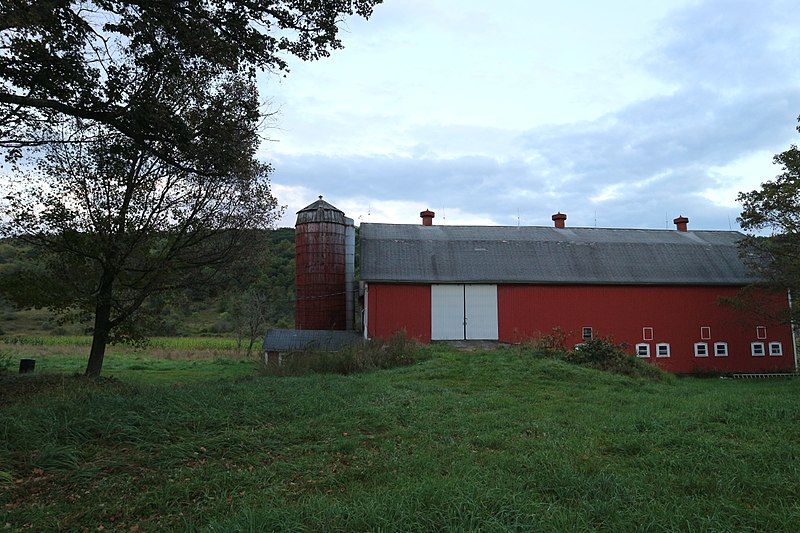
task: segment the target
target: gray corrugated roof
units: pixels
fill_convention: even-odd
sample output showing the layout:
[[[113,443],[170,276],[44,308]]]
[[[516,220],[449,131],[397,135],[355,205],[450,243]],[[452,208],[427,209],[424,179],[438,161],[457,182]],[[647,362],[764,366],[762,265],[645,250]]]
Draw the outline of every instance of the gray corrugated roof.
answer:
[[[433,226],[365,223],[361,226],[361,279],[365,281],[434,282],[665,284],[703,284],[740,285],[754,281],[739,256],[736,242],[744,236],[735,231],[689,231],[624,229],[493,226]]]
[[[263,343],[264,351],[289,351],[309,349],[330,351],[334,351],[346,346],[362,341],[362,337],[358,333],[351,331],[305,330],[279,329],[268,330]]]

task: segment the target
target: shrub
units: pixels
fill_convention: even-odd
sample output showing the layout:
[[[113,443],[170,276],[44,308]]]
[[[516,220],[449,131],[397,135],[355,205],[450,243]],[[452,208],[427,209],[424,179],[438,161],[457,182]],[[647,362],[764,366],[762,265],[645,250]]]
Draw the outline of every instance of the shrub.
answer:
[[[229,333],[235,330],[234,324],[228,320],[221,319],[215,321],[210,328],[210,333],[217,334]],[[225,315],[225,313],[222,314]]]
[[[41,321],[40,326],[41,329],[45,331],[50,331],[57,327],[57,323],[52,319],[48,318],[48,319]]]
[[[261,361],[260,374],[265,375],[294,376],[312,373],[333,373],[345,375],[412,364],[417,358],[419,352],[417,343],[408,339],[403,333],[397,333],[387,341],[370,340],[344,347],[336,351],[308,350],[287,353],[282,356],[281,363]]]
[[[568,362],[615,373],[636,377],[641,377],[658,381],[667,381],[671,376],[655,366],[643,361],[616,345],[611,340],[599,338],[585,341],[579,348],[565,353],[564,358]]]
[[[540,334],[535,337],[525,341],[519,346],[524,350],[538,353],[561,352],[566,351],[566,342],[567,334],[563,329],[556,327],[548,334]]]

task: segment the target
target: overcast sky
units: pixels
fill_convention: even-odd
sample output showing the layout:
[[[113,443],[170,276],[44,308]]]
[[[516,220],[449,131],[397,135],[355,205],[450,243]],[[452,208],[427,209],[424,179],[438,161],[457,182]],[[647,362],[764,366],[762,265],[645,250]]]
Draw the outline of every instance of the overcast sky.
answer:
[[[420,210],[434,209],[437,224],[549,225],[555,211],[568,213],[567,225],[581,226],[662,228],[680,213],[689,217],[692,229],[736,229],[736,194],[778,174],[771,157],[800,139],[795,129],[800,111],[800,8],[796,0],[626,1],[621,0],[553,2],[462,0],[386,0],[368,21],[348,20],[342,36],[345,47],[326,60],[309,63],[294,61],[288,78],[261,77],[261,92],[277,115],[260,154],[274,164],[273,187],[279,201],[288,208],[282,224],[292,226],[295,212],[321,195],[358,221],[418,223]]]

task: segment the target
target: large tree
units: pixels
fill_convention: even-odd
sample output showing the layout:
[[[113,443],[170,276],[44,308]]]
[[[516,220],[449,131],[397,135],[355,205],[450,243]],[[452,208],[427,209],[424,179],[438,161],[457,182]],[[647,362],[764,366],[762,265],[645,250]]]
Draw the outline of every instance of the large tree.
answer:
[[[356,13],[367,18],[379,0],[190,0],[170,2],[132,0],[6,0],[0,4],[0,143],[17,179],[0,215],[5,234],[21,237],[39,248],[42,268],[25,291],[6,286],[9,294],[58,309],[81,310],[94,316],[93,341],[86,374],[99,375],[107,342],[117,337],[134,335],[144,301],[156,293],[210,282],[249,248],[242,242],[251,230],[269,226],[278,212],[267,183],[268,168],[255,160],[259,123],[263,116],[255,84],[258,69],[285,73],[289,55],[305,60],[321,58],[340,46],[338,26],[344,16]]]
[[[99,375],[108,341],[137,336],[137,325],[148,318],[138,313],[149,297],[213,282],[251,249],[247,234],[270,227],[280,212],[267,184],[268,168],[253,158],[259,140],[256,134],[257,100],[251,83],[246,79],[234,79],[215,87],[199,76],[177,106],[191,123],[207,121],[216,132],[209,138],[227,141],[224,155],[209,146],[208,168],[221,168],[224,162],[228,172],[202,173],[175,167],[109,127],[76,119],[62,122],[48,133],[35,167],[27,166],[28,159],[15,165],[15,194],[7,197],[3,215],[7,231],[40,249],[38,279],[4,289],[19,302],[44,304],[58,311],[81,311],[94,316],[93,337],[86,373],[91,376]]]
[[[781,166],[781,173],[773,179],[762,183],[759,189],[739,194],[738,201],[742,203],[743,210],[738,220],[742,228],[753,233],[743,239],[740,244],[740,252],[754,273],[764,280],[750,289],[767,289],[773,292],[791,291],[794,298],[800,298],[800,151],[796,145],[791,145],[789,149],[774,156],[774,163]],[[800,317],[800,311],[796,304],[791,314],[787,313],[775,318],[797,322]],[[761,291],[750,290],[749,294],[757,294]],[[742,300],[754,303],[751,297]]]

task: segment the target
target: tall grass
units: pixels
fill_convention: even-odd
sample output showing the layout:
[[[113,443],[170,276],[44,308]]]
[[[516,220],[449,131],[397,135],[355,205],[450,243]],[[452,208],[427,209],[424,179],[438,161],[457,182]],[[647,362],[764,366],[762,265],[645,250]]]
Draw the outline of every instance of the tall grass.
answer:
[[[220,379],[216,364],[199,360],[194,369],[208,372],[209,379],[199,383],[101,382],[65,377],[47,382],[40,376],[5,376],[38,389],[0,405],[0,530],[240,531],[392,530],[655,531],[796,531],[800,518],[800,475],[793,459],[800,455],[800,380],[757,382],[682,378],[669,385],[596,370],[554,358],[522,357],[513,350],[457,353],[440,346],[421,350],[434,356],[417,365],[351,375],[319,374],[287,378],[259,377]]]
[[[10,370],[14,364],[15,358],[10,352],[0,351],[0,374],[1,374]]]

